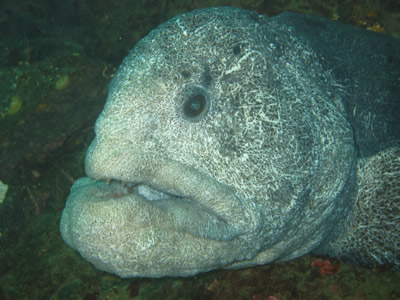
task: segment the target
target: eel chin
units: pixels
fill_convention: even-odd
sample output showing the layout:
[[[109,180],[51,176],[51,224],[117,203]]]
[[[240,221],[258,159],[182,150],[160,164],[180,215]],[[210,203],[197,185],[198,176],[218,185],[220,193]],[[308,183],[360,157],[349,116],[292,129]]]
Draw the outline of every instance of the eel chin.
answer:
[[[223,195],[227,198],[216,203],[225,202],[227,207],[212,209],[211,203],[215,203],[206,191],[199,196],[189,196],[160,183],[154,184],[139,182],[123,183],[113,180],[109,183],[103,180],[96,181],[86,177],[76,181],[73,186],[61,219],[60,227],[63,238],[67,244],[100,269],[123,277],[146,276],[150,277],[173,276],[187,276],[224,266],[238,260],[249,259],[254,253],[242,249],[247,243],[243,241],[243,228],[234,224],[235,216],[220,212],[229,210],[233,196],[224,191],[218,194]]]

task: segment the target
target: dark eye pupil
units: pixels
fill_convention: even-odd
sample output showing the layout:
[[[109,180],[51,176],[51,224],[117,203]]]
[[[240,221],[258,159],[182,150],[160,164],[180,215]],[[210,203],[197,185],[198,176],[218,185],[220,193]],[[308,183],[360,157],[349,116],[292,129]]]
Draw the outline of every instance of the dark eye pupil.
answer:
[[[206,104],[206,100],[204,96],[200,94],[201,95],[195,95],[190,98],[185,104],[184,108],[184,112],[187,117],[194,117],[198,116],[204,111]]]
[[[211,97],[209,91],[201,86],[195,85],[193,85],[184,90],[183,90],[181,95],[182,103],[179,107],[180,112],[185,120],[191,122],[198,122],[204,118],[207,114],[210,109],[211,105]]]

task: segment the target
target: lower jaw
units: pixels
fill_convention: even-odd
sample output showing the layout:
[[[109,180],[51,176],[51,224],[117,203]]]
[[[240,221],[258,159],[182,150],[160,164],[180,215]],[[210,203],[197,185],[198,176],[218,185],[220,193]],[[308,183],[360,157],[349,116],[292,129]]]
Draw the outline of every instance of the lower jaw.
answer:
[[[172,276],[187,276],[229,264],[237,259],[243,259],[243,253],[242,244],[238,239],[234,238],[229,226],[215,215],[199,205],[194,200],[170,195],[153,200],[149,200],[138,192],[141,188],[129,186],[124,186],[118,182],[112,182],[108,185],[102,181],[95,182],[88,178],[84,178],[77,181],[73,187],[60,223],[62,235],[67,244],[76,250],[99,269],[116,274],[122,277],[147,276],[151,277]]]

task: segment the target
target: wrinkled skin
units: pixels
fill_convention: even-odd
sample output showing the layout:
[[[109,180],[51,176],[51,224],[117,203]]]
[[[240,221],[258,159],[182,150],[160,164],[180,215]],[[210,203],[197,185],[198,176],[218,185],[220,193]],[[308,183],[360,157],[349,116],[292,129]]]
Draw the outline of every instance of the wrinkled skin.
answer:
[[[95,125],[96,136],[89,148],[85,164],[87,176],[74,183],[62,217],[60,228],[65,242],[98,268],[125,277],[189,276],[216,268],[237,268],[292,259],[340,239],[340,232],[346,232],[345,225],[353,219],[352,213],[357,197],[357,163],[359,159],[383,150],[399,137],[397,120],[389,101],[398,87],[379,80],[373,87],[366,82],[369,74],[358,68],[376,66],[376,74],[389,74],[382,55],[371,64],[355,62],[359,56],[358,50],[349,49],[350,40],[365,43],[371,39],[378,47],[382,37],[320,18],[289,14],[268,18],[249,11],[230,8],[216,8],[195,11],[176,17],[161,25],[138,43],[123,63],[111,84],[106,104]],[[368,113],[374,113],[375,103],[383,109],[367,120]],[[370,51],[363,60],[368,62],[375,53]],[[322,253],[331,253],[328,246]]]

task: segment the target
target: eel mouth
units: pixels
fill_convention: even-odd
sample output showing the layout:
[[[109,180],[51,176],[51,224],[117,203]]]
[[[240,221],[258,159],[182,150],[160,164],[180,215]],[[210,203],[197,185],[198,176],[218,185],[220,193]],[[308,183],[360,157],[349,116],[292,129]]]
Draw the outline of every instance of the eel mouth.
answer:
[[[246,201],[240,199],[232,188],[213,177],[202,172],[193,167],[153,152],[146,152],[129,143],[119,146],[117,150],[112,147],[112,143],[104,144],[95,139],[88,150],[85,163],[85,170],[88,177],[100,182],[99,187],[106,198],[117,200],[121,197],[128,197],[134,203],[146,211],[142,213],[147,215],[156,222],[160,221],[159,228],[162,232],[167,225],[170,230],[188,233],[198,237],[218,240],[230,240],[241,234],[253,231],[259,223],[259,217],[252,206]],[[134,218],[138,218],[138,225],[142,214],[138,213]],[[103,153],[110,153],[108,156]]]
[[[154,222],[153,224],[168,231],[184,232],[200,238],[212,239],[218,241],[230,240],[242,233],[237,224],[233,224],[229,219],[230,215],[223,213],[222,207],[213,207],[216,201],[213,197],[219,197],[214,194],[210,199],[207,192],[199,196],[197,193],[184,193],[184,186],[180,191],[165,185],[153,182],[126,182],[107,179],[105,180],[90,181],[102,190],[99,195],[102,200],[111,201],[119,201],[123,199],[129,199],[130,202],[139,207],[150,215]],[[226,201],[226,211],[232,210],[232,203],[228,197],[224,195]],[[222,190],[222,194],[227,194],[227,190]],[[97,197],[90,193],[92,199]],[[137,225],[140,227],[141,222],[138,220]],[[230,195],[230,198],[235,196]]]

